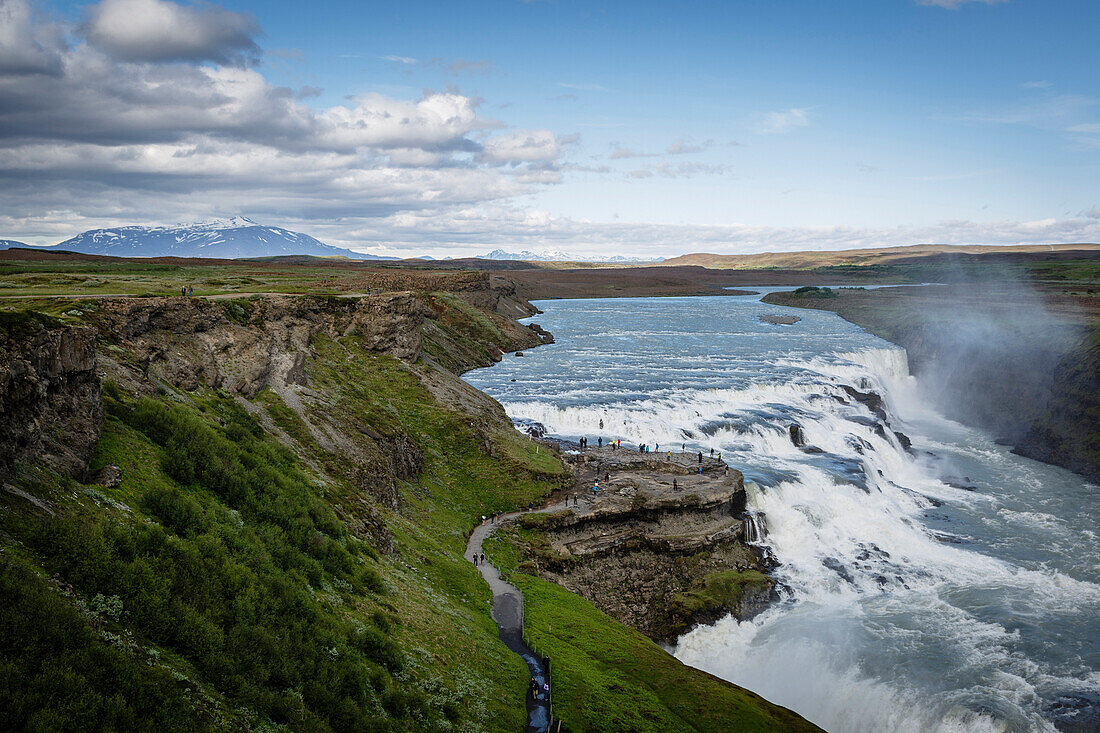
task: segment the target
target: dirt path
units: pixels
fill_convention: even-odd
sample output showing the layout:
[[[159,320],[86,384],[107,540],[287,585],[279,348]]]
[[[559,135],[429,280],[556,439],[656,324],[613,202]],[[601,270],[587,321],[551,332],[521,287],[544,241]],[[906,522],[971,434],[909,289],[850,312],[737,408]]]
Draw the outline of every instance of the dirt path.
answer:
[[[523,658],[528,667],[530,676],[535,678],[540,690],[546,681],[546,667],[543,659],[527,646],[523,639],[523,595],[517,588],[501,579],[498,569],[486,561],[483,565],[479,560],[478,569],[492,591],[493,596],[491,614],[498,625],[500,638],[508,648]],[[469,538],[466,549],[466,558],[471,560],[482,553],[484,540],[499,527],[531,512],[552,511],[566,507],[564,502],[550,506],[504,514],[495,521],[486,521],[476,527]],[[540,698],[536,700],[530,693],[525,696],[528,716],[527,733],[546,733],[550,724],[550,705],[546,695],[542,693]]]

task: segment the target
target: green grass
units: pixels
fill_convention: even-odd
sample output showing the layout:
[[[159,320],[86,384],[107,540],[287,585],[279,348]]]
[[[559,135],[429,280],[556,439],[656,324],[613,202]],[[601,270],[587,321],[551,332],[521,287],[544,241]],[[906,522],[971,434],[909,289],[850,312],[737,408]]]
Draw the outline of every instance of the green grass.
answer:
[[[575,733],[603,731],[782,731],[819,730],[795,714],[770,703],[756,695],[678,661],[644,635],[619,623],[576,594],[522,572],[527,566],[527,551],[542,552],[548,548],[545,535],[536,528],[514,525],[492,534],[483,545],[487,554],[506,577],[524,593],[525,632],[539,653],[550,656],[553,666],[555,714]],[[745,574],[717,572],[701,588],[709,600],[731,595],[744,584],[767,579],[749,570]]]
[[[256,396],[255,401],[264,407],[276,425],[302,446],[315,454],[320,450],[313,438],[307,425],[300,415],[285,404],[281,397],[270,389],[264,389]]]
[[[741,572],[729,570],[716,572],[706,576],[699,582],[695,583],[689,591],[677,594],[671,600],[674,609],[687,614],[694,614],[703,611],[725,608],[735,605],[747,587],[770,588],[773,583],[766,576],[756,570],[748,570]]]
[[[614,732],[623,731],[806,731],[819,730],[792,712],[773,705],[758,696],[679,662],[642,634],[620,624],[578,596],[556,585],[522,574],[513,574],[510,579],[525,595],[525,630],[540,652],[552,659],[555,713],[575,733],[594,731]]]

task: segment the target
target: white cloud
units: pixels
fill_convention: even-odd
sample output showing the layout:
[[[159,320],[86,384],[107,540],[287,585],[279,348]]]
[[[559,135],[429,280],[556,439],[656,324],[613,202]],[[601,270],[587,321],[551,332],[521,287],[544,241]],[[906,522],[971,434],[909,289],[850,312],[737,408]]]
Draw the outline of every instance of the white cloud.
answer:
[[[256,56],[260,51],[254,40],[261,30],[250,14],[233,12],[213,5],[187,6],[164,0],[102,0],[88,8],[84,31],[89,42],[120,60],[137,61],[214,61],[220,63],[241,63]]]
[[[959,121],[1005,125],[1021,125],[1049,131],[1059,134],[1079,147],[1090,149],[1100,147],[1100,124],[1095,122],[1098,103],[1096,99],[1078,94],[1047,95],[1038,101],[1002,110],[972,113],[951,118]]]
[[[808,108],[792,108],[785,111],[778,111],[767,113],[759,117],[755,126],[755,131],[759,134],[782,134],[809,125]]]
[[[741,225],[719,226],[693,226],[634,223],[598,223],[558,217],[530,216],[530,212],[508,206],[463,206],[444,211],[411,212],[396,216],[318,225],[332,243],[354,248],[364,242],[378,243],[392,253],[446,255],[476,254],[499,247],[511,250],[565,250],[591,256],[613,250],[638,256],[669,256],[693,252],[708,252],[729,254],[792,251],[819,251],[932,243],[955,244],[1022,244],[1092,242],[1100,241],[1100,220],[1086,217],[1058,220],[981,222],[951,221],[923,227],[864,228],[843,226],[783,227]]]
[[[663,153],[646,153],[622,146],[616,145],[610,156],[610,160],[616,160],[636,158],[643,158],[691,154],[702,152],[712,145],[714,141],[708,140],[701,145],[696,145],[681,139],[670,144]]]
[[[916,0],[918,5],[933,6],[949,9],[956,9],[965,4],[975,2],[991,5],[1009,1],[1007,0]]]
[[[610,160],[616,160],[636,158],[647,157],[652,157],[656,154],[648,153],[643,153],[630,148],[627,148],[619,146],[614,149],[610,156]]]
[[[51,24],[36,23],[31,7],[25,0],[6,0],[0,3],[0,73],[17,74],[56,74],[61,72],[61,54],[64,48],[61,29]]]
[[[568,89],[582,91],[606,92],[608,89],[601,85],[593,83],[573,83],[559,82],[557,86]]]
[[[6,42],[0,60],[0,217],[38,232],[51,229],[50,220],[98,223],[149,222],[165,215],[168,223],[232,209],[319,222],[349,216],[386,217],[402,211],[423,212],[507,200],[562,181],[562,154],[575,137],[558,135],[549,130],[517,130],[489,137],[487,131],[502,125],[477,113],[480,100],[457,91],[424,91],[417,100],[369,93],[326,108],[314,108],[302,102],[317,90],[276,87],[256,68],[216,61],[213,56],[245,45],[168,44],[155,60],[181,59],[173,63],[156,63],[119,28],[114,0],[96,5],[84,30],[99,42],[79,42],[81,29],[37,25],[25,0],[0,0],[0,38]],[[151,15],[139,16],[127,32],[176,20],[226,18],[228,28],[239,20],[210,5],[196,9],[153,1]],[[77,41],[71,48],[58,40],[67,35]],[[199,38],[191,30],[179,37]]]
[[[562,140],[550,130],[517,130],[488,139],[483,144],[481,155],[482,159],[496,163],[546,162],[555,160],[560,157],[562,150]]]

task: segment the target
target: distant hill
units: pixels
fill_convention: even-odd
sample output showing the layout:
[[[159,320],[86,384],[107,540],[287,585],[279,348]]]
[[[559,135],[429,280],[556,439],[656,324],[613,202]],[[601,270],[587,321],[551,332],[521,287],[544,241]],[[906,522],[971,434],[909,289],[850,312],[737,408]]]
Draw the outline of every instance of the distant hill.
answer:
[[[360,253],[326,244],[308,235],[276,227],[264,226],[244,217],[237,216],[227,219],[218,219],[186,226],[162,227],[130,226],[90,230],[56,245],[56,249],[88,254],[128,257],[150,257],[253,258],[289,255],[302,255],[372,260],[390,260],[395,258]]]
[[[564,252],[551,252],[537,253],[526,250],[515,253],[497,249],[484,255],[478,255],[474,259],[498,260],[502,261],[555,262],[591,262],[624,263],[659,262],[664,258],[652,258],[630,257],[618,255],[606,257],[594,257],[569,254]]]
[[[19,247],[29,247],[26,243],[14,240],[0,239],[0,250],[5,250],[10,248]]]
[[[1038,253],[1080,251],[1100,252],[1100,244],[1090,243],[1073,244],[1011,245],[940,245],[928,244],[896,247],[825,251],[782,252],[740,255],[725,255],[705,253],[688,254],[666,260],[662,264],[666,266],[693,265],[716,269],[754,269],[765,268],[808,269],[825,266],[886,264],[938,255],[976,255]]]

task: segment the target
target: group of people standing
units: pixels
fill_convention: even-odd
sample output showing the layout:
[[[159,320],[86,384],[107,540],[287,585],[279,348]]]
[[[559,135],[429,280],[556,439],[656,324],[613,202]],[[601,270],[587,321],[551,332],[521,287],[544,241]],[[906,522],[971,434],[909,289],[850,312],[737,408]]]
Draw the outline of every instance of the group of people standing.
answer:
[[[535,677],[531,677],[529,685],[529,692],[535,700],[545,699],[549,696],[550,688],[549,684],[545,682],[540,686],[539,682]]]
[[[648,444],[642,442],[638,447],[638,451],[642,453],[658,453],[660,445],[656,442],[652,447]],[[581,450],[587,450],[590,440],[586,437],[581,437],[578,441],[578,445]],[[607,445],[613,450],[621,448],[621,439],[607,441]],[[601,436],[597,438],[597,447],[600,448],[604,447],[604,440]],[[701,464],[703,459],[703,451],[698,451],[698,463]],[[681,443],[681,453],[686,453],[686,443]],[[716,451],[712,447],[709,451],[710,457],[715,457]],[[667,451],[667,459],[671,461],[671,451]],[[721,461],[721,452],[717,452],[717,458]],[[599,426],[603,427],[602,419]]]
[[[190,284],[185,286],[181,286],[181,296],[185,297],[189,297],[193,295],[193,288]]]

